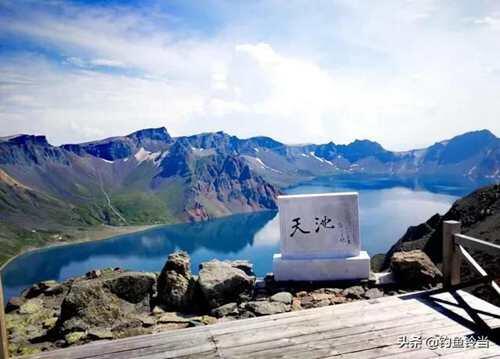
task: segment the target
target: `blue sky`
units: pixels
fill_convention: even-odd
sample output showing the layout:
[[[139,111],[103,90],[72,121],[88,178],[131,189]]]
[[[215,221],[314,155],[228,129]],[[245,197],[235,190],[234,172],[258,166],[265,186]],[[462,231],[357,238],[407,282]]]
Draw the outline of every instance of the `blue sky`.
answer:
[[[0,136],[21,133],[45,134],[53,144],[80,142],[127,133],[141,128],[165,126],[174,136],[220,130],[243,137],[267,135],[288,143],[326,142],[347,143],[358,137],[377,140],[388,149],[399,150],[421,147],[466,131],[487,128],[500,135],[500,40],[500,3],[496,1],[386,0],[375,1],[340,0],[332,1],[120,1],[0,0]]]

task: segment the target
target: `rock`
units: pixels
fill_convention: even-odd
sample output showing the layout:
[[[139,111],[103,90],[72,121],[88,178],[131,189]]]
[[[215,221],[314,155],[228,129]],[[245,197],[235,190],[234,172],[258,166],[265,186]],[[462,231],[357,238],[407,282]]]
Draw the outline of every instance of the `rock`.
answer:
[[[150,299],[153,295],[156,282],[156,275],[152,273],[132,272],[125,272],[123,273],[119,273],[110,279],[104,280],[104,285],[114,294],[120,298],[134,304],[143,303],[148,306],[149,306]]]
[[[72,345],[77,343],[85,339],[87,336],[86,332],[74,332],[70,333],[65,336],[65,340],[68,345]]]
[[[347,288],[342,291],[342,295],[347,298],[354,299],[362,299],[365,292],[365,290],[360,286],[354,286]]]
[[[276,284],[273,273],[267,273],[264,278],[264,281],[267,287],[268,287],[272,286]]]
[[[102,340],[113,339],[114,337],[112,332],[108,329],[103,329],[93,328],[95,329],[90,329],[87,336],[89,339],[96,340]]]
[[[166,312],[165,311],[165,310],[158,306],[155,306],[152,311],[152,314],[156,315],[160,315]]]
[[[300,291],[296,293],[296,296],[299,298],[308,296],[308,293],[305,291]]]
[[[174,271],[182,275],[186,276],[191,275],[191,264],[189,255],[184,251],[177,251],[169,255],[168,259],[162,271]]]
[[[238,304],[234,302],[232,303],[225,304],[219,307],[212,310],[211,313],[214,317],[219,318],[229,316],[231,315],[234,316],[239,314],[238,308]]]
[[[318,308],[320,307],[329,306],[331,304],[330,301],[331,300],[325,299],[319,301],[314,303],[314,307]]]
[[[86,278],[89,279],[96,279],[101,277],[102,275],[102,271],[100,270],[93,270],[91,271],[86,273]]]
[[[207,315],[203,315],[200,320],[205,325],[209,325],[214,324],[218,322],[217,318],[216,318],[212,316]]]
[[[226,261],[224,262],[229,263],[232,267],[242,270],[246,274],[250,276],[255,276],[255,274],[253,270],[253,264],[250,262],[246,260],[236,260],[232,261]]]
[[[261,290],[265,292],[267,292],[266,284],[264,280],[260,279],[261,280],[256,280],[255,287],[256,290]]]
[[[374,299],[378,298],[383,297],[384,293],[380,289],[376,288],[370,288],[372,289],[368,289],[364,294],[364,296],[368,299]]]
[[[49,330],[55,327],[57,323],[58,319],[57,317],[52,317],[47,319],[42,322],[42,325],[44,329],[48,329]]]
[[[155,325],[156,324],[156,320],[152,317],[146,316],[142,317],[140,317],[140,321],[142,322],[143,327],[151,327]]]
[[[253,292],[255,281],[255,277],[249,276],[240,269],[232,267],[230,264],[216,260],[202,263],[198,279],[199,286],[209,308],[217,308],[224,304],[237,301],[243,296],[249,296]]]
[[[343,289],[337,288],[325,288],[325,293],[330,294],[340,295],[342,293]]]
[[[63,285],[58,283],[56,284],[51,286],[47,288],[44,292],[45,295],[48,296],[53,296],[61,294],[68,288]]]
[[[25,301],[26,300],[20,297],[13,297],[9,299],[5,308],[5,312],[7,313],[12,312],[19,309],[21,306]]]
[[[62,292],[63,288],[59,283],[53,280],[47,280],[34,285],[25,292],[24,295],[25,298],[34,298],[39,296],[44,293],[48,293],[50,295],[54,294],[58,294]]]
[[[344,297],[341,296],[331,297],[330,302],[333,304],[342,304],[347,302],[347,299]]]
[[[190,259],[186,252],[181,251],[175,252],[170,255],[158,279],[158,300],[169,309],[178,310],[185,310],[192,309],[196,287],[196,282],[192,276],[190,270]]]
[[[313,308],[314,306],[314,300],[312,296],[307,295],[305,296],[299,297],[300,303],[302,308],[306,309]]]
[[[286,304],[291,304],[293,299],[293,297],[291,293],[287,292],[280,292],[271,296],[270,300],[274,302],[280,302]]]
[[[298,310],[302,310],[302,308],[300,300],[296,298],[295,297],[292,301],[291,306],[291,310],[294,311]]]
[[[285,312],[290,311],[290,305],[279,302],[255,301],[250,302],[246,303],[246,308],[251,311],[258,316],[269,315],[281,313]]]
[[[20,314],[34,314],[42,310],[43,305],[43,301],[41,299],[36,298],[28,300],[20,306],[19,311]]]
[[[67,295],[64,299],[61,306],[61,320],[64,324],[65,330],[82,329],[87,329],[90,327],[109,327],[119,321],[126,320],[126,316],[121,307],[119,298],[106,291],[101,282],[93,280],[84,280],[86,281],[75,282]]]
[[[182,316],[181,314],[174,312],[167,312],[158,319],[159,324],[160,323],[189,323],[192,319],[192,315],[191,317],[187,316]]]
[[[311,295],[314,301],[318,301],[318,302],[326,300],[330,301],[329,300],[330,298],[335,295],[324,293],[314,293]]]
[[[402,252],[395,252],[391,258],[391,269],[397,282],[401,285],[407,288],[419,288],[436,285],[438,282],[442,281],[442,275],[440,271],[425,253],[420,250],[412,250],[414,251]]]

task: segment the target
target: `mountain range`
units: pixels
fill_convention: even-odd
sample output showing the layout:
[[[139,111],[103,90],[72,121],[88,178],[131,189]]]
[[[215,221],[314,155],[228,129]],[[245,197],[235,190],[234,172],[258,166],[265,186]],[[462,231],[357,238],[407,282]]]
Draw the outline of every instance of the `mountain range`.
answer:
[[[128,135],[79,144],[51,145],[44,136],[18,135],[0,138],[0,240],[6,256],[17,252],[26,244],[35,245],[56,239],[69,228],[83,228],[100,224],[119,225],[169,223],[204,220],[233,213],[277,209],[276,198],[284,187],[320,176],[348,175],[429,176],[445,176],[475,179],[487,178],[493,181],[500,179],[500,139],[487,130],[466,133],[423,149],[400,152],[387,151],[380,144],[367,140],[358,140],[346,145],[328,144],[287,145],[267,137],[239,138],[222,132],[206,133],[190,136],[172,137],[164,127],[141,130]]]

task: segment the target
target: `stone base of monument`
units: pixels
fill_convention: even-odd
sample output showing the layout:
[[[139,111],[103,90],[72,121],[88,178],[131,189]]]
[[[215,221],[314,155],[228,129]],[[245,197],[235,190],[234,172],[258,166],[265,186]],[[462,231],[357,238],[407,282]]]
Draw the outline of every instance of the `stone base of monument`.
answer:
[[[368,279],[370,271],[370,258],[366,251],[361,251],[358,256],[342,258],[314,258],[300,259],[282,258],[281,254],[274,254],[273,259],[273,267],[274,279],[277,281],[328,281]]]

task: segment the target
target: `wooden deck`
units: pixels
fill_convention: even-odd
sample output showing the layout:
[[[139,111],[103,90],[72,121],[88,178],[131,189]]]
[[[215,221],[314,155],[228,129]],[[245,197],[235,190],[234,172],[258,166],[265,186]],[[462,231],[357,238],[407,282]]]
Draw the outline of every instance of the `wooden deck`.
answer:
[[[172,358],[371,358],[385,357],[408,358],[432,358],[440,356],[447,358],[500,358],[500,352],[498,330],[488,331],[485,324],[493,328],[500,326],[500,309],[465,292],[458,291],[451,293],[446,292],[430,296],[426,293],[381,298],[376,300],[364,301],[237,321],[106,342],[100,342],[36,355],[29,358],[114,359],[140,358],[149,359]],[[455,342],[454,347],[449,349],[427,345],[425,339],[437,335],[446,336]],[[406,337],[422,336],[424,340],[421,348],[400,347],[399,341]],[[470,344],[473,338],[478,338],[488,334],[489,341],[478,341],[473,348],[460,347],[460,340]],[[489,348],[478,348],[487,344]]]

